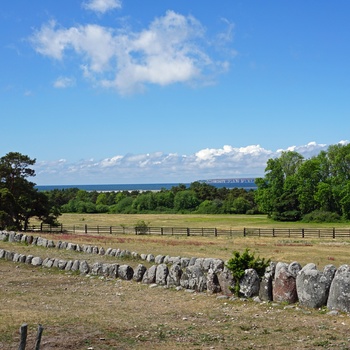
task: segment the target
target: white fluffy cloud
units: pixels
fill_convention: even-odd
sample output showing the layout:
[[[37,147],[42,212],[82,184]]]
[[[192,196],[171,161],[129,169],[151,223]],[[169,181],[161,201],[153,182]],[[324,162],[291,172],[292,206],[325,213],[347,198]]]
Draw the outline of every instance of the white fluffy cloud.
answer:
[[[70,87],[75,85],[75,80],[74,78],[64,77],[60,77],[56,79],[56,80],[53,84],[54,87],[57,88],[65,88]]]
[[[109,28],[95,24],[80,25],[68,28],[62,28],[54,20],[45,24],[31,36],[31,42],[38,53],[56,60],[64,60],[66,56],[74,54],[80,60],[79,64],[85,77],[92,79],[94,83],[107,88],[114,88],[123,95],[144,89],[146,84],[156,84],[162,86],[175,83],[185,83],[203,80],[208,72],[228,70],[229,61],[221,61],[213,59],[209,54],[208,42],[205,38],[205,30],[199,21],[191,16],[184,16],[173,11],[167,11],[163,17],[156,18],[147,28],[137,32],[128,31],[123,28]]]
[[[236,148],[228,145],[218,149],[203,149],[191,155],[179,155],[175,153],[167,154],[160,152],[148,154],[136,154],[119,155],[97,161],[92,159],[80,161],[76,163],[68,163],[65,159],[54,162],[40,162],[36,164],[37,184],[69,184],[86,183],[118,183],[191,182],[203,179],[245,177],[257,177],[264,176],[267,159],[278,157],[283,150],[271,151],[257,145]],[[293,150],[301,154],[306,158],[316,155],[322,150],[327,150],[328,145],[311,142],[306,145],[289,147],[283,151]],[[348,144],[347,140],[339,143]]]
[[[84,2],[83,3],[83,7],[86,9],[91,10],[95,12],[103,14],[109,11],[122,7],[122,3],[121,0],[89,0]]]

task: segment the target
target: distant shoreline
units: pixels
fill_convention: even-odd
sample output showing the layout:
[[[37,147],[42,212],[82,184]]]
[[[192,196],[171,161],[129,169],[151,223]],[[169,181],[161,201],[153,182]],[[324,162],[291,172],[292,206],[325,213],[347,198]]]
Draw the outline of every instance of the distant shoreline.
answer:
[[[34,186],[40,191],[62,190],[67,189],[76,188],[87,191],[109,192],[132,191],[159,191],[163,189],[169,190],[173,187],[181,185],[188,187],[192,184],[190,183],[154,183],[152,184],[94,184],[86,185],[82,184],[76,185],[40,185]],[[256,189],[256,186],[253,178],[252,181],[247,181],[241,182],[236,180],[240,179],[224,179],[220,182],[218,178],[217,180],[203,180],[197,181],[201,183],[206,183],[213,186],[220,188],[225,187],[229,189],[233,188]],[[244,178],[244,180],[248,180],[248,178]]]

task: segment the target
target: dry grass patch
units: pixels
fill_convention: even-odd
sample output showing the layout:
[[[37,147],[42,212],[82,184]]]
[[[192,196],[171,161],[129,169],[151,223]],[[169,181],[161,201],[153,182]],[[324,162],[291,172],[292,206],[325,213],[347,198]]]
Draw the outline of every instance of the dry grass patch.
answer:
[[[282,305],[260,304],[250,301],[238,301],[218,300],[217,296],[165,289],[161,287],[153,288],[133,282],[86,277],[72,274],[17,264],[1,260],[0,265],[0,302],[1,308],[0,331],[0,349],[12,350],[18,348],[19,340],[19,326],[24,322],[29,324],[28,349],[34,342],[37,324],[42,323],[45,328],[42,341],[42,350],[59,350],[68,349],[81,350],[90,348],[97,349],[243,349],[308,349],[327,348],[348,349],[350,319],[347,315],[331,316],[325,314],[323,310],[309,310],[286,307]]]

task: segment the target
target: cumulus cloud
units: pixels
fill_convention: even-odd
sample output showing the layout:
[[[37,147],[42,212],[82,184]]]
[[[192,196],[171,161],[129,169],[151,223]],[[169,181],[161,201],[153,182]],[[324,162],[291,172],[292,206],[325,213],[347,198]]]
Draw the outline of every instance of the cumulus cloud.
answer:
[[[141,183],[192,182],[197,180],[217,178],[252,177],[263,177],[266,164],[268,159],[280,156],[282,151],[295,151],[301,154],[307,159],[328,148],[328,145],[311,142],[305,145],[289,147],[283,150],[272,151],[264,148],[259,145],[250,145],[243,147],[234,147],[227,144],[221,148],[207,148],[190,155],[181,155],[174,153],[157,152],[153,153],[117,155],[99,160],[89,159],[70,164],[64,159],[49,162],[41,161],[36,166],[38,184],[68,184],[87,183]],[[340,144],[347,144],[349,141],[341,141]]]
[[[83,7],[88,10],[103,14],[109,11],[120,8],[122,7],[122,3],[121,0],[90,0],[83,2]]]
[[[123,28],[109,28],[95,24],[80,25],[68,28],[62,28],[54,20],[45,24],[31,36],[30,40],[37,52],[42,55],[61,61],[65,59],[65,55],[74,54],[81,60],[80,65],[84,76],[91,79],[94,83],[107,88],[113,88],[123,94],[143,90],[147,84],[154,84],[163,86],[175,83],[192,83],[198,81],[203,81],[214,71],[226,71],[230,65],[227,60],[219,61],[209,55],[209,43],[205,36],[205,30],[199,21],[192,16],[185,16],[173,11],[167,11],[164,16],[154,19],[147,28],[136,32],[129,31]],[[228,42],[227,34],[222,41]]]

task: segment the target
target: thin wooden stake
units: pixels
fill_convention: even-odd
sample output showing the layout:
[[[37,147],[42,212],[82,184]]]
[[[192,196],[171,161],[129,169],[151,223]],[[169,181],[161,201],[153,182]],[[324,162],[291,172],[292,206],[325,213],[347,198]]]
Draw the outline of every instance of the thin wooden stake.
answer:
[[[28,325],[25,323],[21,325],[20,330],[20,337],[21,335],[20,344],[18,350],[25,350],[26,345],[27,333]]]
[[[38,326],[37,336],[35,346],[35,350],[40,350],[40,347],[41,339],[44,328],[40,323]]]

